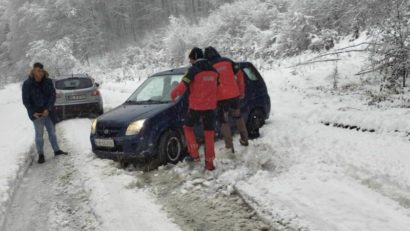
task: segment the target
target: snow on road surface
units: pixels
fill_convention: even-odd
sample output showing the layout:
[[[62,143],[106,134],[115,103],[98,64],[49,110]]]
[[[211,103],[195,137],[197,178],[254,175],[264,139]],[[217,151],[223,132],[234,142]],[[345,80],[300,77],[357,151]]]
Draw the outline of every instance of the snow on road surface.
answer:
[[[23,105],[21,99],[21,89],[20,84],[11,84],[0,90],[0,112],[1,116],[0,127],[0,193],[0,227],[4,220],[6,209],[10,201],[10,197],[14,192],[19,181],[31,162],[29,153],[33,143],[34,135],[34,129],[32,123],[28,118],[26,110]]]
[[[72,158],[65,156],[61,156],[54,158],[50,145],[46,145],[46,163],[42,165],[36,164],[32,165],[23,179],[15,194],[7,212],[6,221],[2,230],[9,231],[44,230],[98,230],[99,223],[90,204],[89,196],[84,187],[82,176],[74,165]]]
[[[87,119],[64,122],[57,127],[61,145],[71,154],[55,158],[49,155],[45,157],[47,161],[44,165],[33,164],[16,193],[7,215],[4,230],[8,231],[39,230],[165,230],[179,230],[178,226],[168,219],[166,214],[150,195],[142,190],[134,190],[129,188],[135,181],[135,177],[117,168],[115,162],[97,159],[91,152],[89,140],[91,122]],[[51,153],[49,145],[47,151]]]
[[[142,190],[130,190],[127,185],[135,183],[135,177],[119,169],[113,162],[96,159],[92,153],[89,140],[90,120],[75,120],[62,123],[57,126],[60,144],[70,152],[69,156],[55,159],[48,154],[46,164],[42,165],[35,163],[29,168],[32,160],[36,155],[33,145],[34,139],[34,130],[24,107],[21,102],[21,84],[13,84],[0,91],[2,120],[0,155],[2,159],[0,166],[0,228],[4,225],[3,230],[122,230],[179,230],[178,226],[168,219],[166,214],[150,195]],[[114,107],[124,101],[135,88],[129,89],[118,83],[107,84],[107,91],[112,92],[110,100],[106,100],[108,107]],[[116,91],[110,90],[110,86],[120,86],[126,93],[120,94]],[[46,138],[46,149],[48,153],[52,153]]]
[[[179,230],[179,228],[168,219],[166,214],[150,195],[142,190],[134,190],[129,188],[136,180],[132,173],[129,174],[125,171],[118,169],[113,161],[110,161],[97,159],[91,151],[91,147],[89,137],[91,120],[73,120],[62,123],[61,127],[62,141],[66,143],[68,150],[71,154],[75,166],[83,177],[83,184],[90,197],[90,202],[95,212],[102,224],[102,230]]]

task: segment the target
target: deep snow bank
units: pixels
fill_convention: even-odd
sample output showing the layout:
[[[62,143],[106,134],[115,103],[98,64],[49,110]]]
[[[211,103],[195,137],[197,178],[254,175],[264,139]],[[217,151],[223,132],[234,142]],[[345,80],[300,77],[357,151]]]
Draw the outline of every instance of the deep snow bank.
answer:
[[[367,92],[378,88],[377,76],[372,75],[361,77],[355,76],[367,62],[367,53],[339,54],[340,61],[293,67],[296,64],[306,62],[318,54],[307,54],[279,61],[275,68],[264,73],[272,101],[272,119],[262,130],[262,137],[252,143],[250,153],[265,153],[273,168],[255,170],[253,177],[243,179],[235,184],[238,189],[255,208],[275,222],[303,230],[407,230],[410,223],[410,154],[410,143],[407,138],[393,132],[397,130],[408,130],[410,109],[394,106],[370,105]],[[323,126],[322,121],[345,123],[379,130],[377,134],[365,133]],[[334,89],[334,71],[337,67],[338,86]],[[353,45],[346,42],[337,47]],[[271,151],[266,154],[266,147]]]

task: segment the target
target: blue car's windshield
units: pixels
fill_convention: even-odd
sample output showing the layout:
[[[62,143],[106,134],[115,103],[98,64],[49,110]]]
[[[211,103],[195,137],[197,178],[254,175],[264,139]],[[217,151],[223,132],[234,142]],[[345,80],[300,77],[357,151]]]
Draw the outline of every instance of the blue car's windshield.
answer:
[[[125,103],[134,104],[145,104],[166,103],[170,103],[171,101],[170,93],[179,83],[184,75],[165,75],[163,76],[157,76],[149,78],[143,83],[141,85],[129,98]]]

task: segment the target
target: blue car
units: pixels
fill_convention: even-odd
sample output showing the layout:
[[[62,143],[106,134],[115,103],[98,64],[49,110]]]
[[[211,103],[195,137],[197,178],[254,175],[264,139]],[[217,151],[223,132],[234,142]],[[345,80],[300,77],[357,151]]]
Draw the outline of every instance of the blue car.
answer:
[[[171,101],[170,92],[179,84],[188,67],[171,70],[155,74],[142,83],[126,102],[112,110],[98,117],[92,125],[90,138],[93,152],[99,157],[125,162],[137,162],[151,160],[158,160],[160,164],[173,163],[179,162],[186,155],[186,147],[182,128],[187,110],[187,93],[179,98],[176,103]],[[268,118],[271,110],[270,98],[268,94],[266,85],[262,77],[255,67],[250,62],[239,63],[246,77],[246,96],[241,103],[242,114],[247,123],[247,127],[251,138],[258,136],[259,130]],[[199,137],[203,136],[199,125],[196,130]],[[219,125],[216,132],[219,136]]]

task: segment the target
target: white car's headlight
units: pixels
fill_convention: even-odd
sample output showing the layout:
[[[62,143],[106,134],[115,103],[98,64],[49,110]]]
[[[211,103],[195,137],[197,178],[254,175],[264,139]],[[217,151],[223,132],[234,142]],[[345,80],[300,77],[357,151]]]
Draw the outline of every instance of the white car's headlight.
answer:
[[[126,133],[126,136],[135,135],[137,135],[143,127],[144,125],[145,120],[141,120],[133,122],[128,126]]]
[[[92,124],[91,127],[91,133],[92,135],[96,134],[97,119],[95,119]]]

